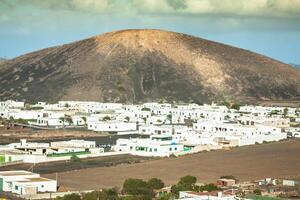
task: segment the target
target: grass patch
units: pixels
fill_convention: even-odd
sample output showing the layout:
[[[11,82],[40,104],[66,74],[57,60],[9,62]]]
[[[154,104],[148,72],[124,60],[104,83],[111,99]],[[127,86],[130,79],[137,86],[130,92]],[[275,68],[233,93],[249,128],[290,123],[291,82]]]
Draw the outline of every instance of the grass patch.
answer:
[[[86,151],[83,151],[79,152],[74,152],[62,153],[54,154],[56,153],[47,155],[47,157],[58,157],[69,156],[73,156],[84,155],[89,154],[91,153]]]

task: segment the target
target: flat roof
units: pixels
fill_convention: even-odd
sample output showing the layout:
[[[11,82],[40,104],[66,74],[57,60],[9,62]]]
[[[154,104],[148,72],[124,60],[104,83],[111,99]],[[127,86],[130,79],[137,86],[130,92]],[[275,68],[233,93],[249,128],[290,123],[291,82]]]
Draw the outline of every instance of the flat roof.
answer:
[[[36,182],[43,182],[50,181],[54,181],[54,180],[46,178],[40,177],[36,177],[38,178],[27,178],[23,180],[17,181],[15,182],[21,183]]]
[[[27,171],[0,171],[0,176],[15,176],[30,175],[36,175],[36,173],[34,173]]]

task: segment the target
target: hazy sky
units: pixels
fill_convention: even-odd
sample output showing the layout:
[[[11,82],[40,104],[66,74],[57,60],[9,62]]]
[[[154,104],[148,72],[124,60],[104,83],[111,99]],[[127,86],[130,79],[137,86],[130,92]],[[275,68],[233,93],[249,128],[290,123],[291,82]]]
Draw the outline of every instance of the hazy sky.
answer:
[[[163,29],[190,34],[204,38],[221,42],[258,52],[288,63],[300,63],[300,0],[0,0],[0,57],[11,58],[25,53],[43,48],[74,41],[102,33],[120,29],[145,28]]]

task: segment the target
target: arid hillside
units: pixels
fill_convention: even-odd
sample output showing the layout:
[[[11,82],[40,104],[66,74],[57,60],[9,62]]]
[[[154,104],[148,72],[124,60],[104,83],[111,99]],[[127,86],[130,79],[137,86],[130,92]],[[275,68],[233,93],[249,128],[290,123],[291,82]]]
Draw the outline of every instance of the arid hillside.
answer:
[[[45,49],[24,55],[4,62],[0,64],[0,99],[14,99],[32,101],[81,100],[94,100],[108,102],[139,102],[165,100],[169,101],[204,102],[213,100],[254,98],[255,99],[300,99],[300,70],[275,60],[246,50],[183,34],[159,30],[124,30],[104,34],[69,44]]]

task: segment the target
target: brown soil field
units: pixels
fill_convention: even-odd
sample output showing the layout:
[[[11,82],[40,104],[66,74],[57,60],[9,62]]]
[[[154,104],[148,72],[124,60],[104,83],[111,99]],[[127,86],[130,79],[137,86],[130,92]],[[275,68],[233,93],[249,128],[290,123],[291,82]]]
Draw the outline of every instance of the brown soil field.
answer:
[[[2,144],[19,141],[21,139],[26,139],[29,141],[39,141],[46,140],[70,138],[77,138],[96,137],[100,137],[108,135],[109,134],[103,133],[99,133],[91,131],[83,130],[69,130],[65,129],[53,130],[34,130],[27,128],[24,129],[0,130],[0,144]]]
[[[62,161],[47,163],[32,164],[28,163],[13,165],[4,166],[0,167],[0,171],[13,170],[28,170],[32,171],[36,173],[45,174],[60,172],[72,171],[77,170],[89,168],[102,167],[107,167],[125,164],[130,164],[144,162],[147,160],[153,159],[154,158],[144,157],[135,156],[127,154],[125,155],[119,155],[100,157],[81,159],[80,162]]]
[[[196,176],[199,182],[212,182],[223,175],[233,175],[240,180],[255,180],[267,177],[300,177],[300,139],[294,139],[275,143],[247,146],[236,148],[229,150],[221,150],[208,152],[204,152],[175,158],[167,158],[151,160],[134,164],[125,164],[107,167],[98,167],[58,173],[58,182],[63,186],[79,190],[96,189],[106,187],[112,187],[116,186],[120,188],[125,179],[130,178],[135,178],[148,179],[152,177],[161,178],[167,185],[176,183],[180,177],[190,174]],[[55,173],[50,174],[42,174],[44,177],[55,178]]]

